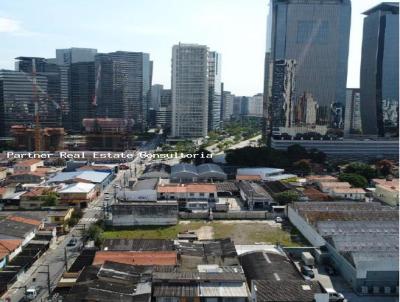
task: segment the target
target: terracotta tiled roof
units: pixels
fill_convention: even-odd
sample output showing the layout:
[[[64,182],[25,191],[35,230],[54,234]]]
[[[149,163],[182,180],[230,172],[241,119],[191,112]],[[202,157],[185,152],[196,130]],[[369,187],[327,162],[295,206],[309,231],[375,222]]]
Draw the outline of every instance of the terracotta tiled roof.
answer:
[[[47,190],[49,189],[46,188],[34,188],[33,190],[29,191],[22,195],[25,197],[32,197],[39,196],[43,195],[46,191]]]
[[[157,191],[161,193],[198,193],[196,192],[203,193],[212,193],[217,192],[217,188],[215,184],[162,184],[158,186]]]
[[[1,259],[8,255],[20,246],[22,242],[22,240],[18,239],[1,239],[0,242],[0,259]]]
[[[36,164],[42,162],[42,160],[40,159],[27,159],[29,160],[25,160],[17,163],[15,166],[30,166],[34,164]]]
[[[102,264],[106,261],[111,261],[119,263],[127,264],[142,265],[148,265],[173,266],[177,264],[177,256],[176,252],[146,252],[124,251],[97,251],[93,261],[93,265]]]
[[[333,188],[332,191],[334,193],[366,193],[364,189],[358,188]]]
[[[399,179],[388,180],[384,179],[373,179],[373,182],[377,185],[375,186],[380,186],[388,190],[399,191]]]
[[[307,181],[311,181],[318,182],[316,181],[326,182],[333,181],[337,181],[337,178],[333,176],[329,175],[311,175],[306,177]]]
[[[7,219],[12,221],[19,222],[32,225],[39,226],[42,222],[38,220],[33,219],[19,216],[8,216]]]
[[[347,182],[321,182],[320,185],[321,187],[330,188],[349,188],[352,186]]]
[[[243,180],[258,181],[262,180],[261,176],[259,175],[236,175],[236,180]]]
[[[308,187],[303,190],[303,194],[307,196],[310,200],[319,201],[331,201],[332,199],[329,195],[320,191],[316,189],[311,187]]]

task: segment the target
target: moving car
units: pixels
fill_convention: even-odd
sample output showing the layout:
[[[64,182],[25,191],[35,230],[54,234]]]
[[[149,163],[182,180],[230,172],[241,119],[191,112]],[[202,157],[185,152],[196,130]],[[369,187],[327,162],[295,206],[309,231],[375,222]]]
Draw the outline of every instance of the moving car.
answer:
[[[28,301],[32,301],[36,298],[38,294],[38,289],[37,291],[36,287],[31,287],[27,289],[26,288],[25,295],[25,299]]]
[[[343,294],[337,292],[332,288],[327,288],[326,291],[328,293],[329,297],[329,302],[342,302],[344,301],[344,297]]]

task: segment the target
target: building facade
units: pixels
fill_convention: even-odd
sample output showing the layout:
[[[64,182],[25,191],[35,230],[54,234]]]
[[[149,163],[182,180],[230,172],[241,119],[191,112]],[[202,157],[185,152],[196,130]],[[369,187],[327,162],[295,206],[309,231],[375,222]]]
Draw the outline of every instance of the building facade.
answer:
[[[208,107],[209,111],[208,118],[208,130],[210,131],[215,130],[220,128],[221,104],[222,100],[221,81],[221,54],[211,50],[208,54],[208,69],[209,91],[209,102]]]
[[[360,96],[360,89],[348,88],[346,91],[346,104],[345,113],[344,134],[346,135],[357,134],[361,134],[362,128],[361,119]]]
[[[172,137],[190,138],[203,137],[207,136],[208,124],[209,83],[208,76],[208,50],[207,46],[194,44],[179,44],[173,46],[172,55]]]
[[[366,17],[364,19],[360,80],[361,96],[361,116],[362,120],[363,134],[367,135],[390,136],[398,136],[399,87],[399,13],[398,3],[391,2],[389,3],[383,3],[365,12]]]
[[[148,104],[150,103],[151,95],[152,62],[150,61],[149,54],[140,52],[132,52],[119,51],[111,53],[96,55],[95,60],[96,73],[98,84],[96,91],[96,115],[100,117],[121,118],[134,121],[135,128],[144,130],[147,126],[147,120]]]
[[[270,86],[275,80],[273,71],[271,67],[276,60],[296,60],[296,83],[295,100],[306,92],[312,94],[319,106],[318,118],[330,124],[331,118],[330,108],[333,103],[345,103],[345,93],[347,77],[347,63],[349,44],[351,5],[349,0],[318,1],[314,0],[291,0],[287,1],[273,0],[270,9],[269,24],[270,32],[267,30],[267,49],[265,67],[265,80],[264,87],[267,94],[265,100],[268,104],[265,111],[274,110],[274,106],[271,99]],[[273,115],[272,111],[269,115]]]
[[[89,48],[70,48],[66,49],[56,49],[56,61],[57,65],[62,65],[67,66],[73,63],[84,62],[90,62],[94,61],[94,58],[97,53],[97,49]]]
[[[222,108],[221,114],[223,122],[224,121],[229,121],[231,118],[233,114],[234,99],[235,97],[232,93],[228,91],[224,91],[223,93]]]

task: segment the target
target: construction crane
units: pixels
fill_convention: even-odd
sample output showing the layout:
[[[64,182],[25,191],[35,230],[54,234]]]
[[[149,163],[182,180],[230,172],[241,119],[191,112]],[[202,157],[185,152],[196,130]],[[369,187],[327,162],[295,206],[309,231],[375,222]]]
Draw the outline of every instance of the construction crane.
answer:
[[[34,125],[35,123],[34,133],[35,151],[37,152],[41,151],[41,131],[39,113],[39,101],[37,89],[36,67],[36,62],[35,58],[32,58],[32,86],[33,90],[34,110]]]

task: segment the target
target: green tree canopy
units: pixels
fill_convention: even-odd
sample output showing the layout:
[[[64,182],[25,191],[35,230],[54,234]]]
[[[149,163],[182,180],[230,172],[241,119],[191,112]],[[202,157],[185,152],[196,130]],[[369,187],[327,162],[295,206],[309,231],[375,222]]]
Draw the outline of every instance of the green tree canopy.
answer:
[[[299,196],[299,195],[297,192],[288,190],[290,191],[286,191],[279,193],[275,194],[274,196],[275,202],[276,200],[279,204],[284,205],[298,200]]]
[[[363,176],[358,174],[352,173],[343,173],[339,175],[339,180],[342,181],[349,182],[353,187],[364,188],[368,186],[368,182],[366,178]]]
[[[369,165],[364,163],[358,162],[355,162],[351,163],[345,168],[344,173],[358,174],[364,177],[368,180],[372,179],[372,178],[376,177],[376,170]]]

